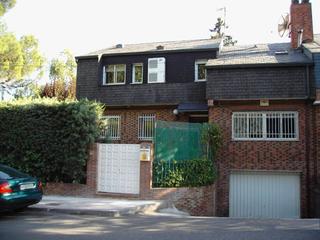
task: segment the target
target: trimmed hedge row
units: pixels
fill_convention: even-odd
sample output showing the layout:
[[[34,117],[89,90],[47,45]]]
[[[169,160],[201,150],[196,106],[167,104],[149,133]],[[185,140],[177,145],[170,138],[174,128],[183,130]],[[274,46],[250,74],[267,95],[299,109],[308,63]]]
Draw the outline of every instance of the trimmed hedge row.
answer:
[[[79,101],[67,101],[61,102],[51,99],[41,99],[37,100],[20,100],[9,102],[0,102],[0,162],[16,168],[31,175],[39,178],[45,182],[62,182],[69,183],[73,182],[82,183],[85,181],[85,169],[88,156],[88,148],[90,144],[94,142],[100,132],[99,127],[98,120],[102,112],[102,108],[99,104],[85,100]]]
[[[153,162],[153,171],[156,176],[158,176],[158,179],[154,179],[153,187],[194,187],[207,186],[213,184],[216,178],[216,172],[214,166],[213,161],[206,158],[202,158],[198,159],[195,159],[183,161],[176,161],[174,160],[170,162],[165,161]]]

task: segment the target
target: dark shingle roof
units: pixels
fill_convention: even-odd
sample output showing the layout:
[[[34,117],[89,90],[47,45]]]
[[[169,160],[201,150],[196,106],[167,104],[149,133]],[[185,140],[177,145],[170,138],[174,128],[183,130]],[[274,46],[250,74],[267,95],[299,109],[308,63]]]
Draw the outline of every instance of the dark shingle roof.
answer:
[[[238,46],[224,47],[221,51],[217,59],[212,59],[208,61],[207,66],[209,67],[230,66],[249,65],[272,64],[304,64],[311,63],[309,59],[299,50],[292,50],[289,43],[276,43],[272,44],[260,44],[254,45]]]
[[[186,40],[178,41],[156,42],[149,43],[129,44],[124,44],[122,48],[118,48],[115,46],[104,49],[89,53],[84,56],[78,56],[81,57],[86,57],[104,55],[116,55],[136,53],[152,53],[157,52],[180,51],[186,51],[190,50],[190,51],[210,49],[218,49],[220,45],[221,39],[201,39],[199,40]],[[163,46],[163,49],[158,50],[157,47],[159,46]]]

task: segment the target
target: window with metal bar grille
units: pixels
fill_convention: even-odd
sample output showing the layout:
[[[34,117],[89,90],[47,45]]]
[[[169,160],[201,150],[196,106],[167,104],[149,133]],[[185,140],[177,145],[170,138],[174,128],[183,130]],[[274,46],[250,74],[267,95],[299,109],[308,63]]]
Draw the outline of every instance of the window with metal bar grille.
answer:
[[[121,117],[119,116],[104,116],[103,118],[102,116],[103,126],[104,126],[102,131],[100,135],[101,137],[110,139],[111,140],[120,140],[120,123]]]
[[[232,138],[235,140],[298,140],[298,112],[235,112],[232,116]]]
[[[155,122],[155,114],[145,114],[138,117],[138,139],[143,140],[152,141],[154,136]]]

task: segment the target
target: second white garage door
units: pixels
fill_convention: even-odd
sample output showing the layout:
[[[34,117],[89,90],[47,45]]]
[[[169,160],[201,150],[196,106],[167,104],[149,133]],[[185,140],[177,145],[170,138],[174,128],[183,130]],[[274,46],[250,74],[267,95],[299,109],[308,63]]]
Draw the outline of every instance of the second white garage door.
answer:
[[[300,175],[297,173],[263,172],[244,171],[242,172],[235,172],[230,175],[230,192],[229,197],[230,213],[230,217],[251,218],[300,218]]]

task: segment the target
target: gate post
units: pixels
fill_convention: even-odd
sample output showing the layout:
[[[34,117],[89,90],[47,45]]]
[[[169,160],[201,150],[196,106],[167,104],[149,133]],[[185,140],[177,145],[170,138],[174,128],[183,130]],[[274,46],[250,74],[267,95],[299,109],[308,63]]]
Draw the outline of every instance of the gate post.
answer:
[[[86,185],[94,192],[96,192],[97,188],[97,166],[98,162],[97,159],[98,153],[97,155],[98,147],[98,143],[94,143],[89,146],[89,158],[87,164],[87,172]]]

